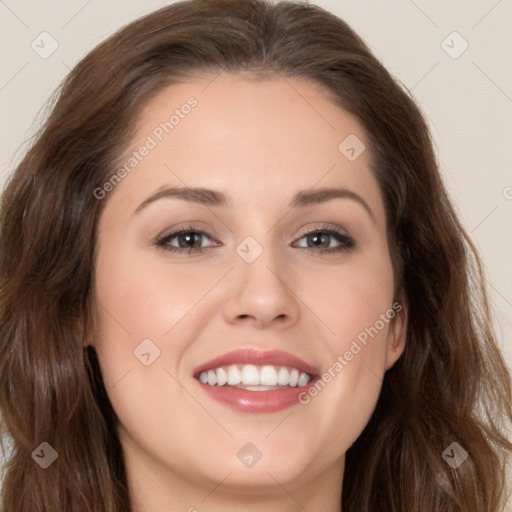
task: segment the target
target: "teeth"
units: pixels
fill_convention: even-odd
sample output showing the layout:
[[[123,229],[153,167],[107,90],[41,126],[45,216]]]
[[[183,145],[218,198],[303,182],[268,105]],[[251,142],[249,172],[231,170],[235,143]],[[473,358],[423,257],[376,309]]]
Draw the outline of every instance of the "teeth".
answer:
[[[253,365],[245,365],[242,369],[242,384],[247,385],[260,385],[260,373],[257,368]]]
[[[216,374],[213,370],[209,370],[207,374],[207,378],[208,382],[209,385],[213,385],[217,384],[217,379]]]
[[[268,365],[262,367],[260,371],[260,384],[268,386],[275,386],[277,383],[277,372],[273,366]]]
[[[222,386],[227,383],[228,379],[228,376],[226,372],[223,368],[218,368],[216,372],[217,381],[217,385]]]
[[[277,384],[282,385],[288,385],[289,381],[289,373],[287,368],[285,367],[281,367],[277,375]]]
[[[296,387],[301,387],[305,386],[310,382],[312,377],[304,372],[300,372],[295,368],[280,367],[279,369],[272,365],[267,365],[260,367],[251,364],[243,365],[238,365],[234,364],[227,367],[221,367],[202,372],[198,377],[201,383],[213,386],[225,386],[223,385],[233,386],[254,391],[264,391],[270,389],[282,389],[283,386]]]
[[[230,365],[227,373],[228,377],[227,384],[230,385],[236,385],[241,383],[242,381],[242,374],[236,365]]]
[[[297,385],[298,387],[302,387],[306,385],[309,381],[309,376],[306,374],[302,372],[302,374],[301,372],[298,379],[298,383]]]
[[[245,386],[239,385],[241,386],[236,386],[240,389],[243,389],[251,391],[266,391],[279,389],[283,389],[283,387],[273,386],[260,386],[262,385],[256,386]]]

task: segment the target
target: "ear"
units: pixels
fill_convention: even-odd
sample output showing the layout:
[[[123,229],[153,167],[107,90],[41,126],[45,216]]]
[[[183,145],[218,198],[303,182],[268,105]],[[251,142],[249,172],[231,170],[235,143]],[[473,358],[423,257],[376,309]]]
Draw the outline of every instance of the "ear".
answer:
[[[89,346],[94,347],[95,347],[94,343],[92,339],[86,339],[84,340],[83,341],[83,348],[85,348]]]
[[[79,319],[77,326],[77,331],[78,339],[81,341],[83,349],[89,346],[95,347],[94,339],[95,339],[93,328],[90,323],[86,317]]]
[[[90,329],[86,329],[83,333],[81,338],[82,340],[83,346],[84,348],[88,346],[95,347],[95,337]]]
[[[386,370],[390,369],[396,362],[402,354],[405,348],[407,335],[408,313],[409,306],[405,296],[401,295],[398,299],[394,301],[392,309],[395,313],[395,315],[391,320],[388,335],[386,353]]]

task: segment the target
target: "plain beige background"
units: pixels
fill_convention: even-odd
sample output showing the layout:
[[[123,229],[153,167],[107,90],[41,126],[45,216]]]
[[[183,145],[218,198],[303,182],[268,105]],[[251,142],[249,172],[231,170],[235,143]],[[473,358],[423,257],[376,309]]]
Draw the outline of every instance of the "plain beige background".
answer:
[[[365,1],[319,0],[314,3],[330,10],[348,22],[369,44],[377,56],[398,80],[414,94],[430,124],[445,181],[459,212],[462,221],[479,249],[486,268],[492,304],[496,312],[499,341],[508,363],[512,367],[512,192],[512,45],[512,0],[443,1],[411,0]],[[143,14],[170,3],[156,0],[67,0],[0,0],[0,109],[1,113],[0,184],[4,181],[22,155],[22,145],[37,126],[36,118],[46,100],[72,67],[91,49],[118,28]],[[32,46],[49,53],[53,45],[59,45],[50,56],[38,54]]]

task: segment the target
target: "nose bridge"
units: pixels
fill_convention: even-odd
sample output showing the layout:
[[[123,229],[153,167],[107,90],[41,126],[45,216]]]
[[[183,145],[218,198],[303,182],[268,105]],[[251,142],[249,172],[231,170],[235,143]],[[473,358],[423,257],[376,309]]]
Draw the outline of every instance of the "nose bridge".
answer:
[[[226,319],[231,322],[250,321],[255,322],[260,326],[266,326],[273,322],[285,323],[290,324],[297,320],[299,310],[296,298],[291,290],[291,273],[286,271],[287,265],[283,247],[279,247],[275,242],[271,232],[259,236],[261,243],[254,237],[248,235],[236,248],[235,267],[232,274],[232,286],[225,310]]]
[[[284,276],[281,271],[284,267],[284,253],[283,248],[279,248],[270,235],[264,239],[264,245],[261,244],[252,237],[248,237],[238,245],[236,251],[241,261],[237,261],[235,266],[239,275],[240,280],[244,282],[246,287],[250,286],[255,289],[259,289],[263,294],[267,289],[269,294],[272,288],[281,288],[283,284],[282,280]]]

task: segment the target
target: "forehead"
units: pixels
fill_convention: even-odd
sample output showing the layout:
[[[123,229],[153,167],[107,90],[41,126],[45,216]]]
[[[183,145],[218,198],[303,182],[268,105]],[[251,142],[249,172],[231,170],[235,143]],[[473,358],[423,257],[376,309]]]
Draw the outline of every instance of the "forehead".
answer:
[[[174,84],[162,90],[145,105],[137,122],[130,148],[122,157],[121,165],[131,161],[133,165],[113,194],[112,202],[122,201],[135,207],[145,196],[163,185],[180,186],[200,186],[227,191],[234,199],[235,207],[257,202],[263,207],[270,199],[286,201],[299,190],[319,186],[344,186],[364,195],[377,211],[383,211],[378,185],[370,169],[370,154],[363,127],[355,117],[335,105],[319,85],[295,78],[276,77],[265,79],[222,73],[186,82]]]

